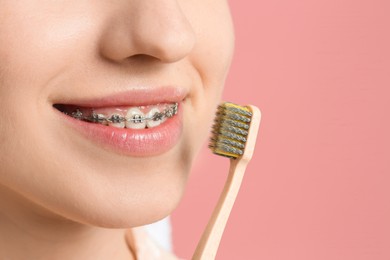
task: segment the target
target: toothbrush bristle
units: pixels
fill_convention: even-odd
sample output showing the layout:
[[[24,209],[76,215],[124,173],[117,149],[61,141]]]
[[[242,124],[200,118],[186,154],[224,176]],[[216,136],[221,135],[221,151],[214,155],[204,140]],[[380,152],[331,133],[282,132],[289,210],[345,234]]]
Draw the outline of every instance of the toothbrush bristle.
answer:
[[[225,102],[218,106],[216,116],[212,130],[209,147],[215,154],[231,158],[237,158],[244,153],[246,138],[250,124],[252,115],[251,111],[246,107],[240,106],[229,102]]]

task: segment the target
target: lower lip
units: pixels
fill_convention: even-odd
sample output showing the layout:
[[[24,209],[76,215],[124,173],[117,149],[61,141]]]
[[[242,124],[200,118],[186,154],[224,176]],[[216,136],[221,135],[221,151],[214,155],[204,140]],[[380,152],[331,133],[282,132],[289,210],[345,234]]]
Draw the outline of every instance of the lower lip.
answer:
[[[70,116],[68,116],[57,110],[70,125],[86,138],[99,145],[114,152],[128,156],[141,157],[153,156],[165,153],[174,147],[178,143],[183,129],[182,118],[182,104],[179,102],[178,111],[176,115],[168,119],[160,125],[152,128],[141,129],[117,128],[94,123],[90,123],[76,119]]]

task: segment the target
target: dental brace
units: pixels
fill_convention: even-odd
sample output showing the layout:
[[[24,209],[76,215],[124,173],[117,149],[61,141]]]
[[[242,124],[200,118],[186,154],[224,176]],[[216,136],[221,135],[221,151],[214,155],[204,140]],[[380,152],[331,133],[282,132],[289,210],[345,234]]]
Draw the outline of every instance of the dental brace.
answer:
[[[105,115],[96,113],[92,110],[92,114],[88,116],[84,116],[80,109],[77,108],[74,112],[70,113],[65,113],[77,119],[94,123],[106,124],[107,123],[114,123],[129,122],[133,121],[135,123],[142,123],[146,120],[151,120],[156,121],[172,117],[177,114],[178,108],[178,103],[175,104],[167,108],[161,112],[155,112],[152,116],[148,117],[139,115],[135,115],[131,118],[127,118],[118,114],[112,114],[108,119]]]

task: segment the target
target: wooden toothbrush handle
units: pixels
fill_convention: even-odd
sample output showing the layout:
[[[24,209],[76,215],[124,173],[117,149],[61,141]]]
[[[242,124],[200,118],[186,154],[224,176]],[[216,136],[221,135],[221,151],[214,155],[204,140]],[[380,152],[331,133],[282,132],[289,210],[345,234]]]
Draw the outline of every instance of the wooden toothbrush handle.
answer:
[[[198,244],[194,254],[191,260],[211,260],[215,259],[222,235],[224,231],[226,224],[235,201],[247,166],[247,161],[239,159],[230,159],[230,167],[228,176],[222,192],[219,198],[218,202]]]

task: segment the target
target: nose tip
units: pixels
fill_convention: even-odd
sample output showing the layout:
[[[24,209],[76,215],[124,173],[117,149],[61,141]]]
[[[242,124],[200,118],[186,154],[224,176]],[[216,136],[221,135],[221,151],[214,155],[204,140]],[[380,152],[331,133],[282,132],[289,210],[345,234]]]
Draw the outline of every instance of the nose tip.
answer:
[[[170,63],[178,61],[182,59],[188,55],[194,47],[196,40],[194,31],[189,21],[182,11],[176,0],[170,1],[157,1],[137,1],[129,8],[128,12],[122,12],[122,17],[116,15],[101,41],[101,54],[110,60],[121,61],[136,56],[143,55],[150,56],[165,63]]]
[[[164,62],[175,62],[183,58],[189,54],[195,45],[195,35],[190,24],[187,20],[182,19],[180,20],[174,20],[164,24],[164,20],[153,28],[150,24],[148,28],[146,25],[133,33],[132,44],[133,52],[135,53],[149,55],[154,57]]]

